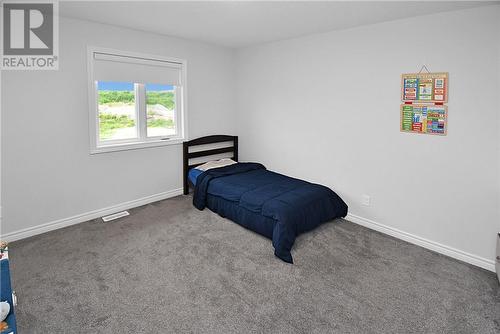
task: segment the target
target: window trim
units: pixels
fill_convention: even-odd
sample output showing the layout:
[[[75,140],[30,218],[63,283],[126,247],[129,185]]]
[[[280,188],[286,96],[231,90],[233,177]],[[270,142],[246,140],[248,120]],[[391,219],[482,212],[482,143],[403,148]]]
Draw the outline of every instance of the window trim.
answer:
[[[109,152],[130,150],[181,144],[188,138],[187,133],[187,61],[183,59],[125,51],[113,49],[91,46],[87,46],[88,89],[89,113],[89,138],[90,154],[96,154]],[[140,92],[141,86],[134,83],[136,98],[135,100],[137,116],[137,138],[131,140],[127,139],[123,140],[107,141],[110,143],[104,143],[99,140],[99,123],[98,110],[97,87],[94,77],[94,52],[111,54],[122,56],[140,58],[170,62],[176,62],[182,64],[181,75],[181,86],[174,86],[176,98],[175,123],[177,135],[171,138],[151,137],[147,137],[146,125],[139,111],[141,101],[143,97]],[[145,92],[145,87],[142,85],[142,92]],[[140,138],[142,133],[145,138]]]

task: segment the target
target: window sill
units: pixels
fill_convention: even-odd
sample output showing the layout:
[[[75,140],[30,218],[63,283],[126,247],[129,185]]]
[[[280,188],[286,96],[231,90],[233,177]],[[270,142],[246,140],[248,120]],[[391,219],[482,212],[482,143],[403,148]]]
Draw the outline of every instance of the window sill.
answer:
[[[176,139],[164,140],[154,140],[142,142],[117,144],[104,145],[91,148],[90,153],[91,155],[111,152],[131,150],[142,149],[148,148],[165,146],[182,144],[185,138],[174,138]]]

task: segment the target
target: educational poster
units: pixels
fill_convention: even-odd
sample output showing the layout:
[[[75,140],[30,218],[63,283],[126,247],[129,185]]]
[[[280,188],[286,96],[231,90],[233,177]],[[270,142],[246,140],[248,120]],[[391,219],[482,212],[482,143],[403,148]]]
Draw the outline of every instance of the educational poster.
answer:
[[[447,106],[441,105],[403,104],[401,107],[401,131],[426,134],[446,135],[447,119]]]
[[[412,102],[419,103],[417,102],[430,103],[447,103],[448,77],[448,73],[415,73],[411,74],[402,74],[402,102]]]

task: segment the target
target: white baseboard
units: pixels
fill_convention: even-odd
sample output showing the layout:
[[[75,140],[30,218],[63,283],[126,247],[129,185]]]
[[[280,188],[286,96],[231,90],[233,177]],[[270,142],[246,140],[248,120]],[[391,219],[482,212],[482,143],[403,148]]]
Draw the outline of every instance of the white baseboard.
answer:
[[[134,200],[125,202],[104,208],[61,219],[36,226],[4,234],[1,236],[2,240],[9,242],[22,239],[64,227],[80,223],[102,217],[120,211],[126,210],[154,202],[180,195],[183,193],[183,189],[181,188],[165,192],[160,193]]]
[[[482,268],[490,271],[495,272],[495,264],[494,260],[490,260],[435,242],[412,234],[390,227],[362,217],[349,213],[346,217],[346,219],[352,222],[368,228],[394,237],[422,247],[436,252],[462,261]]]
[[[36,226],[8,233],[1,236],[2,240],[9,242],[22,239],[68,226],[80,223],[94,219],[120,211],[126,210],[154,202],[181,195],[184,189],[180,188],[130,201],[104,208],[61,219]],[[365,218],[349,213],[346,217],[347,220],[360,225],[428,249],[456,259],[463,261],[490,271],[495,272],[495,262],[448,246],[387,226]]]

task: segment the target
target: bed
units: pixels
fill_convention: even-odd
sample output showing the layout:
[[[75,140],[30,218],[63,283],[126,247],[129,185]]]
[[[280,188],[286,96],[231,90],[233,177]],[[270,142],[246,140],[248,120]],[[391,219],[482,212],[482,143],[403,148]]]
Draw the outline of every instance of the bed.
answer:
[[[311,230],[323,223],[346,216],[348,208],[345,202],[332,190],[324,186],[293,178],[267,170],[261,163],[240,162],[222,167],[202,171],[195,169],[203,165],[203,162],[189,164],[194,159],[203,159],[208,161],[216,155],[224,154],[229,155],[232,160],[238,162],[238,136],[216,135],[198,138],[183,143],[183,173],[184,195],[189,194],[190,188],[194,189],[193,200],[193,205],[200,210],[207,208],[223,217],[227,218],[246,228],[258,233],[272,240],[275,256],[288,263],[293,263],[291,252],[296,237],[300,234]],[[195,148],[223,142],[230,145],[220,148],[201,150]]]

